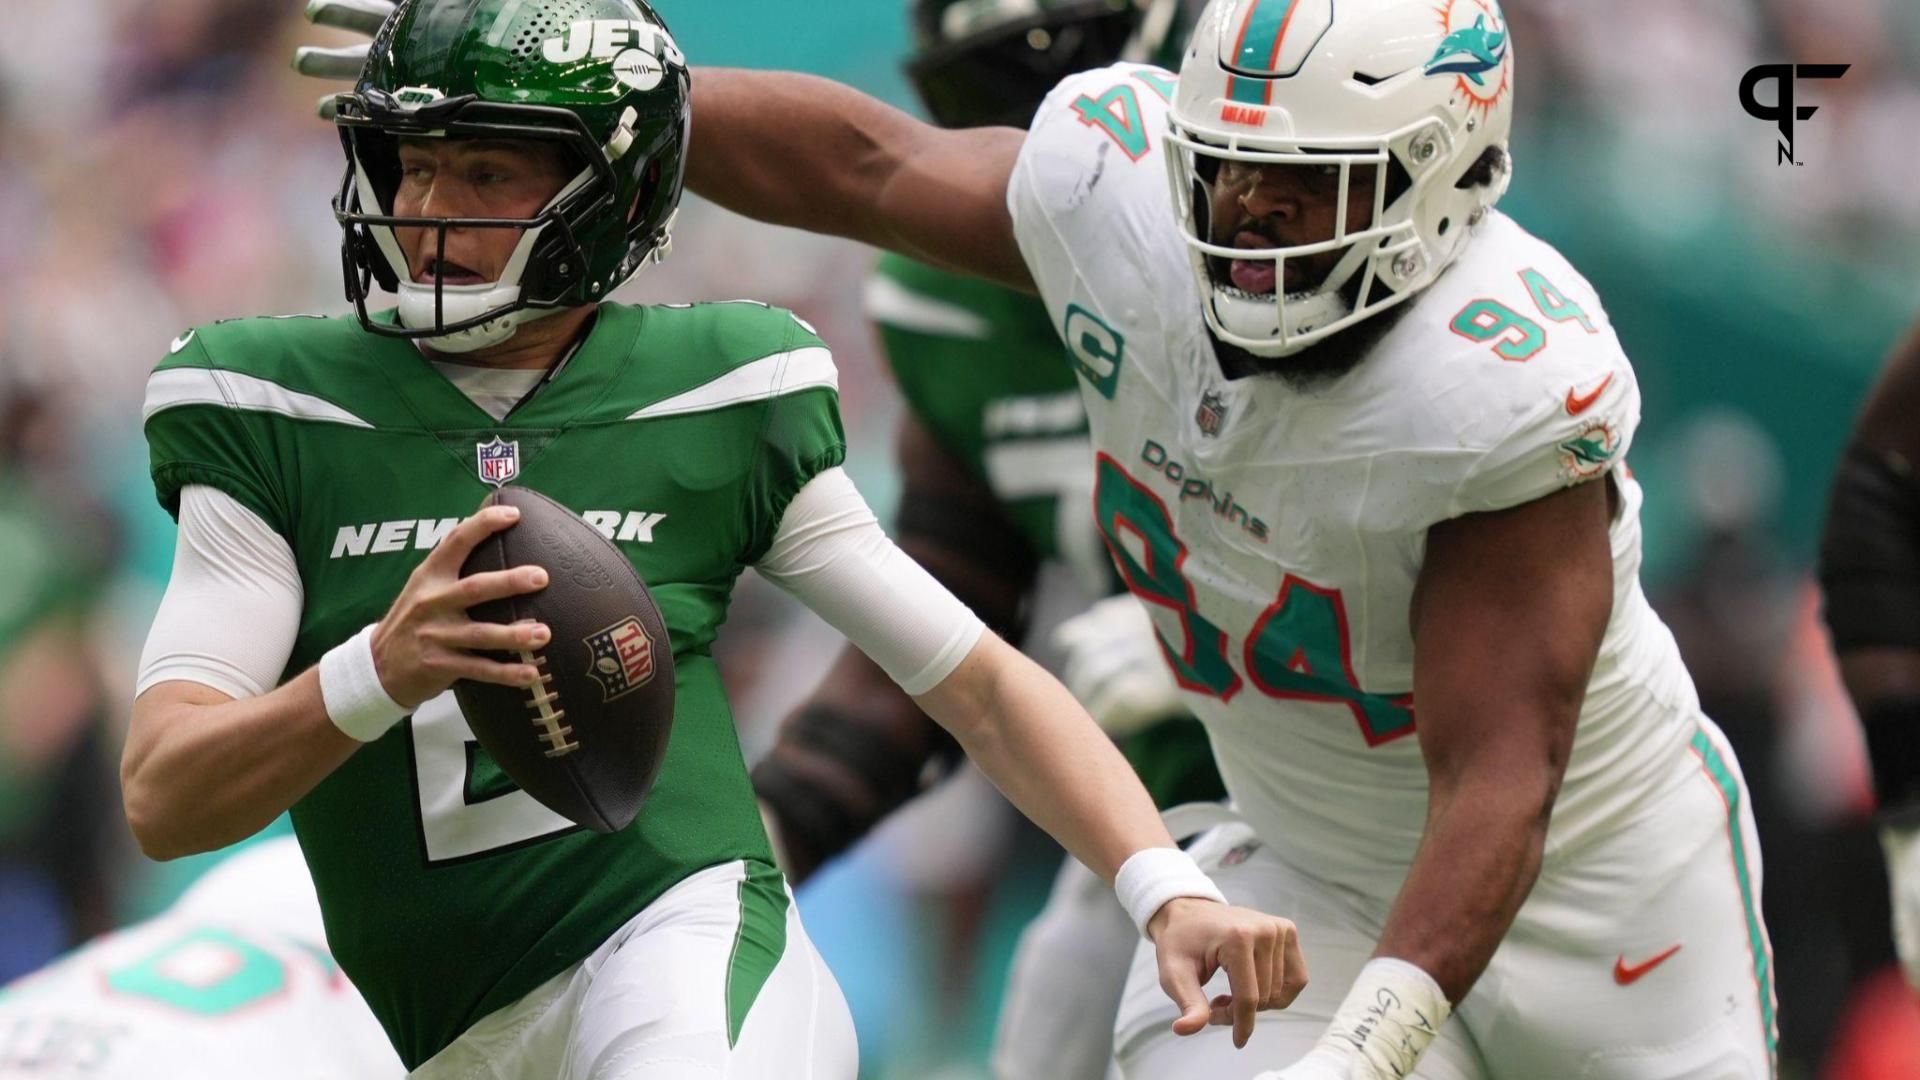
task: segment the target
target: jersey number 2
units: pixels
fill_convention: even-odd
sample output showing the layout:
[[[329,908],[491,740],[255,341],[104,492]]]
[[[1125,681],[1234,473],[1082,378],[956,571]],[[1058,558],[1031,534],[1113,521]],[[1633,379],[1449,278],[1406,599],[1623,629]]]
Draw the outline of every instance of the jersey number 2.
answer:
[[[1361,690],[1352,668],[1349,628],[1341,592],[1323,588],[1289,573],[1273,603],[1256,619],[1243,644],[1242,663],[1255,686],[1269,697],[1346,704],[1369,746],[1378,745],[1412,732],[1415,724],[1412,694],[1389,696]],[[1193,587],[1182,569],[1189,551],[1175,533],[1171,516],[1162,499],[1138,482],[1114,459],[1102,453],[1098,459],[1095,501],[1097,520],[1128,588],[1143,601],[1176,614],[1182,634],[1178,649],[1162,635],[1161,645],[1178,682],[1186,689],[1230,701],[1244,683],[1229,659],[1229,636],[1195,609]]]
[[[430,864],[461,860],[535,842],[580,827],[573,822],[549,809],[506,779],[475,741],[451,689],[422,704],[409,721],[420,823],[427,859]]]

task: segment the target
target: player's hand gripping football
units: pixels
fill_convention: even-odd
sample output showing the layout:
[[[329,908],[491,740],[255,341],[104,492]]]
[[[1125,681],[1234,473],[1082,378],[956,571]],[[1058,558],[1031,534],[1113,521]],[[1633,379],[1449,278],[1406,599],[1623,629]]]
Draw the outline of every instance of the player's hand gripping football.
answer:
[[[305,17],[316,26],[329,27],[372,38],[395,7],[393,0],[307,0]],[[325,80],[350,80],[356,78],[364,65],[371,46],[369,42],[336,47],[301,46],[296,49],[293,62],[294,69],[300,74]],[[316,109],[323,119],[332,119],[333,95],[319,99]]]
[[[1191,1036],[1210,1024],[1232,1024],[1235,1047],[1243,1047],[1251,1036],[1257,1010],[1285,1008],[1290,1005],[1309,982],[1296,927],[1286,919],[1205,899],[1176,898],[1163,905],[1146,926],[1155,945],[1161,986],[1182,1013],[1172,1024],[1175,1034]],[[1208,1000],[1203,986],[1221,968],[1227,972],[1230,993]]]
[[[393,701],[410,709],[448,690],[459,678],[516,687],[532,686],[541,674],[532,664],[498,662],[475,654],[472,650],[523,651],[544,647],[551,633],[544,624],[528,621],[506,625],[470,619],[467,609],[483,602],[538,591],[547,585],[547,570],[533,565],[461,577],[461,569],[470,553],[487,537],[513,525],[521,514],[514,506],[491,506],[460,522],[418,565],[372,635],[371,646],[380,682]]]

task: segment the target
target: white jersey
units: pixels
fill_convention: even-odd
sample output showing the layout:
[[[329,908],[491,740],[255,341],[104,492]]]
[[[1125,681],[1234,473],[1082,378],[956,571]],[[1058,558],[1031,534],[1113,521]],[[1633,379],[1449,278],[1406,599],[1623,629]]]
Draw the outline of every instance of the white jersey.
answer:
[[[261,843],[222,862],[161,916],[106,935],[40,972],[17,981],[0,993],[0,1078],[93,1078],[97,1080],[254,1080],[263,1076],[296,1080],[382,1080],[405,1072],[378,1023],[325,948],[318,905],[296,842],[288,838]]]
[[[1381,896],[1396,892],[1423,831],[1428,779],[1416,741],[1410,608],[1429,526],[1460,515],[1514,506],[1609,472],[1624,498],[1611,532],[1616,594],[1549,833],[1547,858],[1631,812],[1686,765],[1698,701],[1670,634],[1650,609],[1639,586],[1641,493],[1623,462],[1640,414],[1636,378],[1590,285],[1554,250],[1499,213],[1489,215],[1457,263],[1421,294],[1353,372],[1306,391],[1273,377],[1225,378],[1215,359],[1160,153],[1172,76],[1162,70],[1123,64],[1065,80],[1040,108],[1010,181],[1009,201],[1020,248],[1078,368],[1097,454],[1096,511],[1118,565],[1152,613],[1176,675],[1208,731],[1234,804],[1283,858],[1325,879]]]

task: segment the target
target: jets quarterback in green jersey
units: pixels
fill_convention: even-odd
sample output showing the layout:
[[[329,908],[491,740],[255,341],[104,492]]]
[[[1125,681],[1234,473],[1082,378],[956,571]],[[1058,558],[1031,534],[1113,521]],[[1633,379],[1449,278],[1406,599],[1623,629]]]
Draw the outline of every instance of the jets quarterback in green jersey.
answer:
[[[1248,1035],[1255,1009],[1289,1003],[1305,979],[1290,922],[1229,906],[1167,834],[1140,784],[1067,691],[1006,645],[890,542],[844,473],[836,374],[826,345],[796,316],[747,301],[647,309],[601,299],[665,249],[687,141],[689,70],[661,19],[641,0],[409,0],[385,17],[356,85],[333,102],[349,169],[338,201],[353,316],[233,320],[180,335],[149,381],[144,419],[157,495],[179,521],[178,559],[145,651],[122,771],[128,822],[145,852],[161,859],[231,844],[290,808],[335,953],[416,1077],[853,1077],[856,1066],[846,1005],[799,922],[761,826],[710,648],[740,573],[754,565],[862,646],[1031,815],[1118,888],[1167,961],[1188,1031],[1211,1017],[1201,983],[1224,963],[1235,994],[1218,1012]],[[531,565],[460,577],[465,555],[515,517],[503,506],[471,512],[489,490],[522,484],[577,510],[628,557],[659,603],[675,659],[677,714],[662,770],[642,815],[617,834],[589,834],[519,791],[474,741],[450,688],[460,678],[529,688],[538,667],[492,656],[584,647],[533,621],[502,625],[468,619],[473,604],[542,589],[547,571]],[[374,310],[372,282],[397,291],[397,308]]]

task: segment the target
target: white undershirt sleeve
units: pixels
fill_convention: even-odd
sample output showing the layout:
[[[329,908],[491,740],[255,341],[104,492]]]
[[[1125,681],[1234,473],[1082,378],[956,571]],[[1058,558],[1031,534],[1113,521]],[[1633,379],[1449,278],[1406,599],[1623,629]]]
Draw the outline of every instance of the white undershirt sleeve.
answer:
[[[181,492],[175,560],[171,577],[143,649],[136,695],[164,681],[181,680],[203,684],[237,699],[264,694],[277,684],[293,649],[303,603],[303,589],[291,545],[254,512],[220,490],[204,485],[187,485]]]
[[[832,468],[812,478],[788,505],[771,546],[757,566],[759,573],[807,605],[875,662],[910,695],[924,694],[946,679],[974,647],[985,627],[981,619],[896,546],[879,525],[867,503],[841,468]]]

